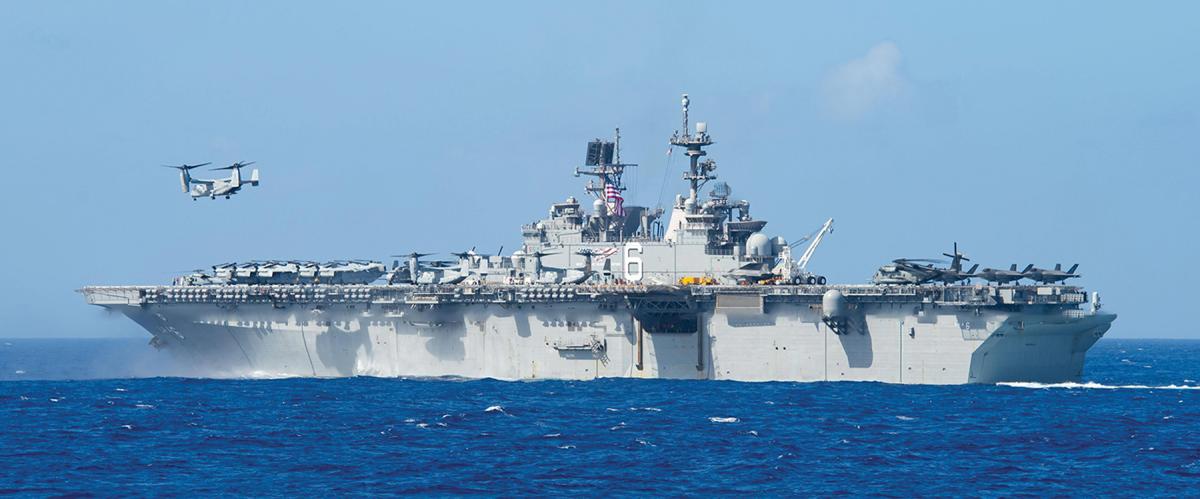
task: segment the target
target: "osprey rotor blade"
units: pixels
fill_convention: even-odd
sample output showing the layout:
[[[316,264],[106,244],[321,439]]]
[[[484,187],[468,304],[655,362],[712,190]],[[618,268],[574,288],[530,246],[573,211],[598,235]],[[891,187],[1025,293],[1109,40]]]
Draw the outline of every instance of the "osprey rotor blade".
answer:
[[[194,165],[183,164],[179,165],[162,165],[160,166],[181,170],[189,170],[200,167],[209,165],[212,163],[210,162],[203,163]]]

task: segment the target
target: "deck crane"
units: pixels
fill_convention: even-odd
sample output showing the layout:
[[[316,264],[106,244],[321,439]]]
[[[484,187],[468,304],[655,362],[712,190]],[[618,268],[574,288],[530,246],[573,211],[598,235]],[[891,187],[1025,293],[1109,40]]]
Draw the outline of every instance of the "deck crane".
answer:
[[[798,261],[799,269],[804,272],[808,263],[825,235],[832,232],[833,218],[829,218],[823,225],[816,234],[811,243]]]
[[[829,218],[817,231],[783,247],[779,257],[779,262],[774,268],[772,272],[779,277],[769,280],[778,283],[803,284],[823,284],[827,281],[824,276],[814,275],[806,270],[807,265],[826,234],[831,233],[833,228],[833,219]],[[811,241],[799,260],[795,261],[791,260],[791,251],[804,243]]]

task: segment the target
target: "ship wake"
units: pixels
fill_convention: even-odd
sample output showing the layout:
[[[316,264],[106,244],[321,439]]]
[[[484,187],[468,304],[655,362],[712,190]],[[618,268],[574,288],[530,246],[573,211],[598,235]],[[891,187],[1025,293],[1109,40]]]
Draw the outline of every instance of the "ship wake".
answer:
[[[1092,382],[1079,383],[1075,382],[1059,383],[1015,382],[1002,382],[997,385],[1021,388],[1040,389],[1089,389],[1112,390],[1127,389],[1150,390],[1200,390],[1200,386],[1188,385],[1159,385],[1155,386],[1147,385],[1109,385]]]

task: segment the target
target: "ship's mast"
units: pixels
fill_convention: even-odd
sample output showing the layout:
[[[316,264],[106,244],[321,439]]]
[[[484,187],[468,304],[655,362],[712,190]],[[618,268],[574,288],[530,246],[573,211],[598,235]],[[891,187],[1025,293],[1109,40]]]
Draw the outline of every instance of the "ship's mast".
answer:
[[[682,133],[677,130],[670,140],[670,145],[685,148],[685,153],[689,158],[689,171],[682,177],[689,182],[690,188],[689,194],[693,213],[698,210],[700,205],[698,197],[700,189],[710,180],[718,178],[711,173],[716,167],[716,162],[710,159],[701,161],[699,157],[706,156],[706,152],[703,147],[714,144],[707,132],[706,122],[696,122],[696,132],[693,136],[689,129],[688,109],[690,102],[687,94],[683,94],[682,99],[683,124]]]
[[[610,231],[615,231],[622,236],[625,219],[623,211],[623,192],[627,189],[623,182],[623,175],[627,167],[638,165],[623,163],[620,159],[620,129],[616,127],[614,141],[610,142],[597,139],[589,142],[585,164],[589,169],[585,170],[577,167],[575,173],[576,177],[583,175],[596,177],[600,183],[589,180],[584,190],[606,205],[619,212],[614,213],[607,210],[599,214],[604,221],[603,237],[607,240]]]
[[[625,168],[638,165],[622,163],[620,159],[620,128],[615,128],[615,142],[609,142],[596,139],[588,143],[588,152],[585,164],[590,170],[583,170],[577,167],[574,172],[577,177],[582,175],[597,177],[600,181],[598,186],[595,182],[590,181],[584,189],[598,199],[607,201],[606,186],[610,185],[622,193],[627,189],[624,185],[622,179]]]

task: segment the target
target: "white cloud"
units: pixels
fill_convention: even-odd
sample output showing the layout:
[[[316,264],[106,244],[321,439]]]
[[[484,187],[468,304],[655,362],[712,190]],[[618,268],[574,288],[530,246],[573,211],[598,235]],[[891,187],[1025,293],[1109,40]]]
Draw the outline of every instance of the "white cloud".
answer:
[[[885,103],[896,98],[904,91],[905,79],[901,71],[902,54],[899,48],[894,42],[886,41],[875,45],[862,57],[851,60],[833,69],[825,78],[823,86],[824,104],[831,115],[836,118],[850,121],[859,119]]]

